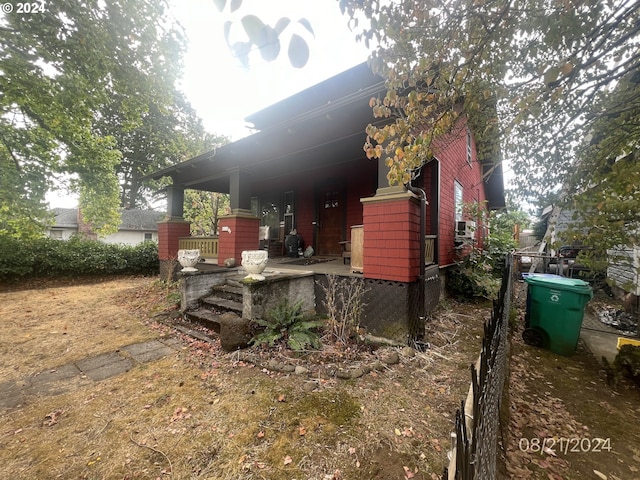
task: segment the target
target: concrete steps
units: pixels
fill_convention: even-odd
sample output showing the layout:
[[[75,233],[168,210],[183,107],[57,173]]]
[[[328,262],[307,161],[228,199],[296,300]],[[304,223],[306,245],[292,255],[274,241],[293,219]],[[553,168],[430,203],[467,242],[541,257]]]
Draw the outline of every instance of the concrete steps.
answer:
[[[199,309],[185,311],[186,318],[205,327],[212,329],[215,332],[219,334],[221,329],[220,324],[220,315],[216,314],[210,310],[203,308],[197,308]]]
[[[205,297],[200,300],[202,307],[207,308],[213,309],[217,311],[232,312],[242,316],[243,304],[240,302],[219,297],[214,295],[214,296]]]
[[[220,316],[226,313],[230,312],[242,317],[243,307],[243,293],[242,284],[238,281],[243,278],[239,275],[237,278],[233,277],[227,280],[225,284],[214,286],[211,290],[211,294],[200,299],[200,307],[185,311],[185,316],[189,319],[215,331],[216,333],[220,333]]]

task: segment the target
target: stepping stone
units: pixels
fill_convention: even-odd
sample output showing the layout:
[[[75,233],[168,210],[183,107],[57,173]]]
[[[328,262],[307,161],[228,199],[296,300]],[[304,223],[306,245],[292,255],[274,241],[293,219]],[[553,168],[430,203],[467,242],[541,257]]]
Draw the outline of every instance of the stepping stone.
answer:
[[[95,357],[86,359],[76,362],[77,367],[93,381],[100,381],[129,371],[133,366],[132,360],[124,357],[115,352],[111,352],[105,354],[99,355]]]
[[[152,340],[147,342],[129,345],[121,348],[134,358],[133,359],[140,363],[146,363],[154,361],[169,355],[175,352],[173,349],[156,340]]]

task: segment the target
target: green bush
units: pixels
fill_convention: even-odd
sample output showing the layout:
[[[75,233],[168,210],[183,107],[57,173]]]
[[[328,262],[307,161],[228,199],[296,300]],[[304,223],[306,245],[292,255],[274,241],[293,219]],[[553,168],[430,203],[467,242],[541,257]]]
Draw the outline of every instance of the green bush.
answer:
[[[269,319],[264,319],[256,320],[256,323],[265,328],[264,331],[256,335],[251,341],[254,345],[267,344],[272,347],[278,342],[285,341],[292,350],[299,351],[304,349],[308,346],[317,349],[321,347],[320,337],[312,330],[324,325],[324,322],[320,321],[307,320],[302,313],[302,300],[291,306],[286,299],[269,312]]]
[[[47,238],[42,238],[27,240],[18,240],[0,235],[0,280],[7,281],[14,280],[24,277],[68,276],[124,274],[156,274],[159,269],[157,244],[153,242],[145,242],[135,246],[109,244],[73,236],[68,242]]]

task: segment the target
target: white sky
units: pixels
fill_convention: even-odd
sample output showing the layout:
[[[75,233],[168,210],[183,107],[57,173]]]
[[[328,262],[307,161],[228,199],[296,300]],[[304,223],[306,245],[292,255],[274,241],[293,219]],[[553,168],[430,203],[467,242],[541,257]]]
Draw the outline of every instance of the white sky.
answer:
[[[213,133],[226,134],[236,140],[250,133],[245,127],[244,117],[347,69],[366,60],[367,52],[364,46],[356,42],[353,33],[348,29],[346,17],[341,16],[337,0],[244,0],[242,8],[232,14],[227,10],[221,13],[214,7],[212,0],[174,0],[173,14],[185,28],[189,42],[189,50],[184,60],[184,78],[181,88],[202,119],[207,130]],[[272,62],[264,62],[257,51],[250,56],[250,68],[244,68],[228,48],[224,39],[223,26],[225,21],[230,20],[236,22],[232,35],[240,36],[243,32],[239,22],[243,15],[254,14],[272,26],[280,17],[288,17],[292,22],[285,31],[279,58]],[[310,58],[305,67],[298,69],[291,67],[287,55],[288,37],[287,32],[300,34],[310,45]],[[315,37],[300,25],[296,25],[298,18],[306,18],[312,25]]]
[[[183,60],[183,80],[179,86],[202,119],[206,130],[212,133],[226,135],[236,140],[250,133],[243,118],[289,96],[365,61],[369,54],[363,45],[355,41],[354,34],[347,28],[347,19],[341,15],[337,0],[244,0],[242,8],[232,14],[227,9],[221,13],[216,9],[212,0],[171,0],[172,14],[184,28],[188,41],[188,50]],[[240,36],[243,32],[239,23],[241,18],[252,13],[272,26],[280,17],[287,17],[292,21],[284,33],[280,56],[273,62],[264,62],[257,51],[251,55],[249,68],[243,67],[225,43],[223,29],[224,21],[231,20],[237,24],[231,35]],[[310,58],[305,67],[298,69],[291,67],[287,56],[288,38],[287,32],[299,34],[306,39],[310,49]],[[51,207],[77,207],[77,199],[56,191],[46,196]],[[314,36],[296,22],[305,17],[312,25]]]

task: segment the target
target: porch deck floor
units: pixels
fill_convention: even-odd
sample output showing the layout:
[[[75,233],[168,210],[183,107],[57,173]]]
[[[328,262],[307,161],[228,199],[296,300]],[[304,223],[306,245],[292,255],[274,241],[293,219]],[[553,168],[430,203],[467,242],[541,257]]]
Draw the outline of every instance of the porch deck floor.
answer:
[[[362,276],[362,273],[354,273],[351,269],[350,263],[345,264],[341,256],[332,257],[328,256],[312,257],[311,261],[323,260],[317,263],[304,264],[303,259],[294,259],[287,257],[279,257],[269,258],[266,269],[282,269],[306,271],[312,271],[319,274],[333,274],[341,276]],[[209,271],[226,270],[225,267],[221,267],[217,265],[217,259],[208,259],[206,263],[200,263],[195,267],[202,271]]]

